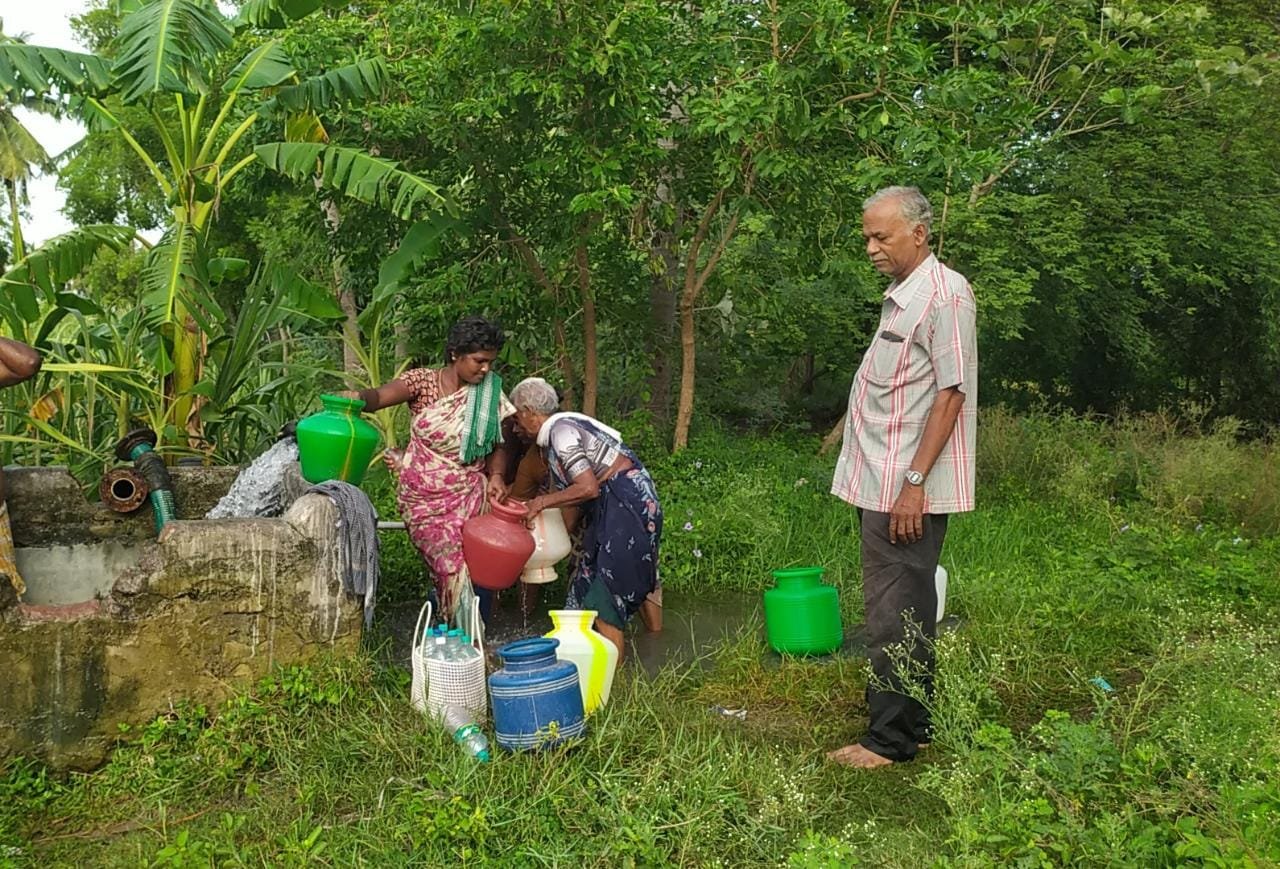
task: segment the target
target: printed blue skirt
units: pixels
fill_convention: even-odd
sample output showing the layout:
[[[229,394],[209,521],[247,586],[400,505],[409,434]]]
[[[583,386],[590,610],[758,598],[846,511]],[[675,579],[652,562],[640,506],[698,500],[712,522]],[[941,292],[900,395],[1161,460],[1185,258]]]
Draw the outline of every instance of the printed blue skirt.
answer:
[[[634,467],[611,478],[601,485],[597,498],[583,505],[584,531],[582,553],[571,576],[566,608],[595,610],[603,621],[621,629],[640,607],[657,582],[658,556],[663,518],[655,487],[648,471],[633,457]]]

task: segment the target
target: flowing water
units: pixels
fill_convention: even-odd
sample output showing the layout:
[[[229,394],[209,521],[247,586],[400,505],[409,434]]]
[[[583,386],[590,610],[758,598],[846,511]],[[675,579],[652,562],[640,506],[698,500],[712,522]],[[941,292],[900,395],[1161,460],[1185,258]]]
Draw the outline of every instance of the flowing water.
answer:
[[[289,466],[298,460],[298,449],[296,441],[290,437],[278,441],[258,457],[237,476],[229,491],[206,515],[206,519],[269,517],[281,515],[285,507],[285,475]]]

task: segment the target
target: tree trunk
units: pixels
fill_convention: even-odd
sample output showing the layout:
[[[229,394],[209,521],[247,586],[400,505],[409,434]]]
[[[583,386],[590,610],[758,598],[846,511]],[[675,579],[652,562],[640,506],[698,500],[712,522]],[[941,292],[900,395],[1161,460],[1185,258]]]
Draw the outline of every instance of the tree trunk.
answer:
[[[172,401],[171,422],[179,432],[186,432],[189,447],[196,449],[201,448],[202,428],[194,395],[190,389],[198,382],[200,375],[200,350],[202,335],[195,319],[180,302],[175,307],[175,321],[173,358],[174,368],[170,376]]]
[[[348,274],[342,254],[336,254],[332,260],[334,283],[338,304],[344,315],[342,326],[344,340],[343,345],[343,366],[345,371],[356,374],[363,370],[356,350],[361,340],[358,318],[358,311],[353,290],[349,285]]]
[[[563,381],[563,387],[561,391],[563,398],[563,407],[567,410],[576,410],[578,407],[575,370],[567,346],[567,335],[563,319],[556,313],[553,322],[553,332],[557,350],[558,364]]]
[[[343,336],[343,369],[350,373],[359,373],[362,369],[356,349],[361,339],[354,290],[350,287],[349,276],[343,255],[338,253],[337,234],[343,221],[340,208],[336,201],[326,197],[321,203],[328,236],[335,298],[344,315],[342,328]],[[320,190],[320,179],[316,178],[315,185]]]
[[[333,257],[333,283],[338,292],[338,307],[342,309],[342,366],[344,370],[358,375],[363,370],[355,348],[360,347],[360,312],[356,307],[356,294],[347,278],[347,261],[340,254]]]
[[[590,274],[586,237],[581,235],[575,249],[575,260],[578,284],[583,311],[583,337],[584,351],[582,412],[589,416],[595,416],[597,411],[598,379],[597,352],[596,307],[590,284]]]
[[[660,215],[670,207],[676,213],[670,226],[660,225],[661,217],[652,225],[650,236],[650,261],[653,268],[649,291],[652,314],[649,332],[649,351],[653,366],[649,381],[649,410],[655,422],[665,428],[670,420],[674,363],[673,356],[678,307],[676,289],[679,276],[679,261],[677,243],[681,225],[680,211],[672,202],[672,190],[669,180],[670,173],[665,169],[650,209]]]
[[[720,211],[730,189],[722,188],[707,206],[685,254],[684,280],[680,302],[680,316],[682,359],[681,382],[673,442],[673,453],[687,448],[695,395],[696,362],[694,318],[697,300],[736,231],[741,215],[741,210],[735,210],[724,229],[706,263],[699,268],[700,251],[710,232],[712,222]],[[748,154],[744,154],[745,181],[743,191],[744,198],[751,195],[756,173]]]
[[[653,276],[650,287],[650,297],[652,313],[651,332],[649,349],[652,360],[652,372],[649,378],[649,397],[648,408],[656,424],[665,428],[670,422],[674,366],[673,349],[677,318],[677,297],[670,274],[665,273]]]
[[[195,450],[203,449],[203,429],[193,388],[200,379],[205,348],[202,334],[197,321],[188,308],[181,293],[173,302],[171,325],[173,330],[171,360],[174,368],[163,380],[165,403],[165,422],[173,426],[178,434],[186,433],[186,446]],[[175,239],[184,239],[189,232],[192,237],[203,231],[203,227],[187,225],[184,221],[191,209],[181,209],[182,216],[176,218],[169,229]],[[156,432],[163,442],[164,432]],[[187,297],[191,297],[189,285]]]
[[[409,357],[409,339],[410,335],[408,323],[401,320],[397,320],[393,328],[395,341],[394,348],[394,364],[397,370],[402,363]]]
[[[562,391],[565,408],[571,410],[577,407],[574,370],[573,363],[568,351],[567,336],[564,322],[559,312],[560,304],[560,289],[551,281],[533,249],[525,238],[512,226],[504,220],[503,229],[532,276],[536,284],[542,288],[555,307],[553,318],[553,333],[559,359],[558,363],[564,382]]]
[[[658,145],[668,156],[668,162],[661,167],[649,211],[654,217],[650,222],[650,261],[654,268],[650,286],[650,300],[653,313],[649,331],[649,349],[653,367],[649,382],[649,410],[656,424],[665,428],[670,420],[674,363],[674,340],[677,317],[677,289],[679,278],[678,240],[682,231],[683,211],[675,197],[676,171],[672,168],[678,144],[674,135],[659,138]],[[689,122],[683,103],[684,87],[673,81],[668,81],[663,89],[666,100],[665,119],[675,127],[683,127]]]
[[[681,376],[676,424],[673,439],[673,452],[685,449],[688,444],[688,436],[693,413],[696,370],[696,353],[694,307],[694,294],[686,289],[679,303],[681,356]]]

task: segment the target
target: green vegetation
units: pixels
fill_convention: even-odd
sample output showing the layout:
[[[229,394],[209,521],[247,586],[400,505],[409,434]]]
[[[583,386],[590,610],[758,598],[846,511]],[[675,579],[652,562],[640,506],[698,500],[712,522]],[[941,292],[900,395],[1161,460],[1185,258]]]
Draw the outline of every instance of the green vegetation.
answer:
[[[1267,2],[1232,0],[1207,7],[1177,0],[885,3],[853,8],[836,0],[678,4],[639,0],[442,3],[435,0],[252,0],[232,18],[198,0],[96,3],[74,22],[88,51],[57,51],[0,37],[0,168],[16,211],[0,225],[3,328],[40,346],[52,364],[11,400],[0,430],[5,460],[80,464],[87,482],[116,430],[138,417],[160,430],[163,449],[222,462],[245,462],[324,388],[369,385],[413,359],[436,359],[447,324],[467,311],[496,315],[512,332],[505,359],[514,373],[553,372],[575,405],[614,419],[645,412],[670,446],[694,444],[703,423],[830,427],[839,414],[882,287],[859,245],[860,201],[883,183],[918,183],[933,199],[941,255],[972,280],[981,310],[982,395],[1021,408],[1107,413],[1199,405],[1260,435],[1280,407],[1274,371],[1280,358],[1280,200],[1276,200],[1280,41]],[[76,231],[36,249],[21,244],[22,179],[44,159],[7,119],[22,105],[81,117],[91,132],[58,166]],[[255,343],[253,376],[227,357],[264,274],[288,303]]]
[[[860,730],[861,661],[771,661],[750,624],[698,667],[670,667],[652,682],[627,672],[581,746],[476,768],[405,703],[405,676],[375,647],[358,659],[280,671],[217,710],[182,707],[130,737],[103,771],[58,781],[24,760],[0,772],[0,865],[531,865],[780,864],[800,866],[1054,864],[1263,866],[1280,862],[1280,646],[1280,463],[1272,429],[1280,415],[1280,37],[1271,0],[978,0],[852,4],[839,0],[530,0],[242,0],[93,0],[74,24],[86,51],[49,50],[0,33],[0,328],[46,354],[41,374],[3,395],[0,454],[6,463],[65,464],[92,486],[119,435],[140,421],[158,430],[163,454],[245,463],[328,390],[384,383],[410,363],[435,361],[448,325],[462,313],[488,313],[507,327],[503,373],[552,375],[573,405],[619,426],[655,472],[668,514],[663,576],[672,590],[758,594],[773,567],[818,562],[840,587],[849,624],[860,618],[855,515],[826,493],[832,463],[817,448],[841,413],[884,286],[860,249],[860,201],[884,183],[918,184],[934,200],[936,249],[975,286],[982,356],[979,512],[955,521],[945,555],[959,628],[942,639],[937,743],[919,763],[868,776],[830,767],[822,752]],[[23,238],[26,180],[54,162],[76,230],[36,247]],[[20,122],[28,109],[78,117],[90,133],[66,155],[48,156]],[[402,536],[383,549],[385,602],[420,598],[423,568]],[[395,501],[378,460],[365,488],[389,517]],[[386,446],[402,442],[406,412],[377,414]],[[745,723],[711,713],[713,704],[749,710]]]
[[[764,653],[759,624],[746,624],[700,666],[669,667],[653,680],[627,668],[584,742],[570,750],[476,765],[407,705],[407,674],[368,658],[281,670],[218,710],[180,708],[131,738],[106,768],[58,782],[28,764],[12,765],[0,782],[0,852],[19,864],[68,865],[748,865],[1267,865],[1280,860],[1280,643],[1273,625],[1280,614],[1280,539],[1239,525],[1280,519],[1274,487],[1241,488],[1236,461],[1276,472],[1275,447],[1237,447],[1221,434],[1171,433],[1159,419],[1135,419],[1120,425],[987,414],[979,512],[955,521],[943,559],[953,574],[950,609],[961,623],[939,643],[938,741],[916,763],[868,775],[827,764],[822,752],[860,732],[862,661],[778,661]],[[803,560],[827,563],[841,588],[849,624],[860,610],[852,512],[824,493],[831,462],[812,458],[815,444],[724,436],[655,466],[674,519],[689,515],[694,531],[673,520],[665,548],[668,585],[676,590],[762,589],[770,567]],[[1184,477],[1178,456],[1210,451],[1222,461],[1209,479]],[[748,709],[745,722],[714,714],[712,705]]]

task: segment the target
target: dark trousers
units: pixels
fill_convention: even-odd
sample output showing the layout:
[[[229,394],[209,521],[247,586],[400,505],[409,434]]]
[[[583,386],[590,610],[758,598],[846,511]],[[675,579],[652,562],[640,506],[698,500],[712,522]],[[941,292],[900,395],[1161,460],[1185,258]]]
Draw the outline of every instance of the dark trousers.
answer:
[[[923,537],[914,543],[889,543],[889,513],[860,510],[862,565],[866,639],[873,676],[865,691],[869,710],[869,734],[860,741],[865,748],[894,761],[910,760],[916,755],[919,743],[931,741],[931,723],[927,708],[905,692],[904,684],[922,687],[925,698],[932,698],[937,599],[935,575],[949,518],[944,513],[923,516]]]

